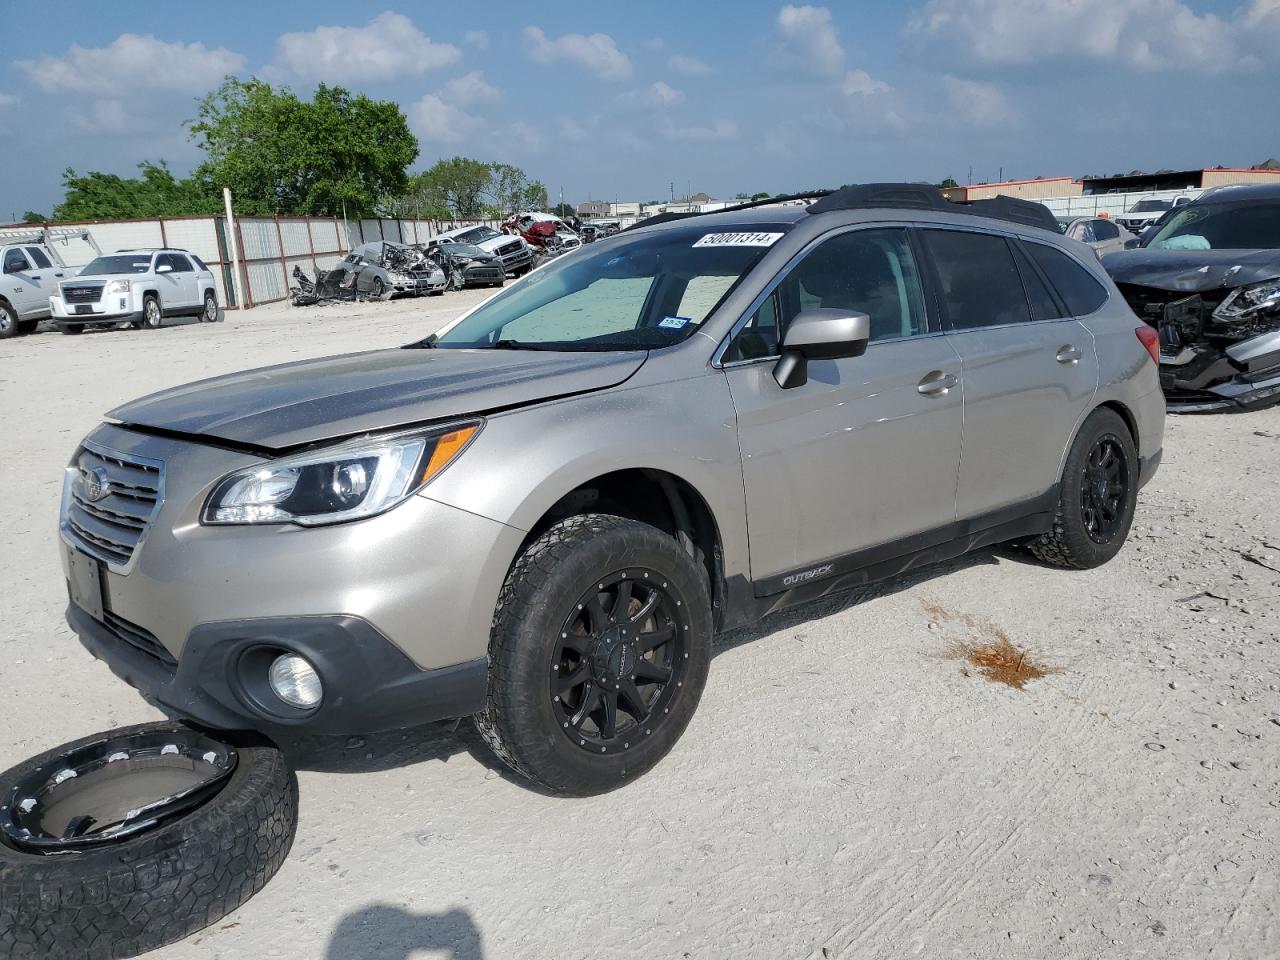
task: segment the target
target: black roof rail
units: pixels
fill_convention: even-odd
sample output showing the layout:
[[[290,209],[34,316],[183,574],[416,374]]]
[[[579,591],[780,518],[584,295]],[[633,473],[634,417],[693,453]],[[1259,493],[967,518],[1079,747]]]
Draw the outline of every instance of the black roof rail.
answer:
[[[834,192],[829,189],[820,189],[806,192],[776,196],[754,201],[749,201],[714,210],[698,212],[666,213],[658,214],[640,221],[627,228],[628,230],[655,225],[696,216],[733,212],[791,201],[809,200],[815,197],[824,197]]]
[[[878,208],[935,210],[944,213],[965,213],[1059,232],[1056,219],[1046,206],[1040,203],[1002,195],[991,198],[971,201],[948,201],[938,187],[927,184],[901,183],[850,184],[808,206],[808,212],[816,214],[832,210]]]

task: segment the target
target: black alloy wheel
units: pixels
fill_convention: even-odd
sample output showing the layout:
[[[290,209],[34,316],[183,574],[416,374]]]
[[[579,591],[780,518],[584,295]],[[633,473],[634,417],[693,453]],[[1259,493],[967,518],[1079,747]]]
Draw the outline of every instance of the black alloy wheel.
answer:
[[[613,572],[581,597],[567,616],[553,654],[548,692],[559,724],[572,743],[591,753],[607,753],[627,750],[654,732],[669,714],[669,701],[684,682],[689,624],[682,604],[665,577],[653,570],[639,568]]]
[[[1108,435],[1099,439],[1090,451],[1084,468],[1081,486],[1081,506],[1083,523],[1090,538],[1099,545],[1109,543],[1119,530],[1124,519],[1124,506],[1127,500],[1129,477],[1125,455],[1116,438]]]

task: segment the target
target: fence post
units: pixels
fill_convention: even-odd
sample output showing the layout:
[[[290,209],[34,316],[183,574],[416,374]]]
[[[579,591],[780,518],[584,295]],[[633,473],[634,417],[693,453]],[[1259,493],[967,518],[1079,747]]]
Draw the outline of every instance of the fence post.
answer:
[[[242,286],[240,274],[240,252],[241,248],[239,226],[234,217],[232,205],[232,196],[228,187],[223,190],[226,221],[229,227],[229,241],[231,249],[233,290],[237,305],[242,309],[247,309],[250,305],[243,292],[247,286],[247,272],[245,278],[245,282]]]

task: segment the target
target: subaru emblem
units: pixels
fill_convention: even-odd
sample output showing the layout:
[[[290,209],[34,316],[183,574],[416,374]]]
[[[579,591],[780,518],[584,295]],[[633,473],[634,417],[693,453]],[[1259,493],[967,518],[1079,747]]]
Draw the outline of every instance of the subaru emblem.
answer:
[[[98,502],[110,493],[110,481],[106,470],[101,467],[96,467],[90,470],[81,470],[83,492],[87,500],[91,502]]]

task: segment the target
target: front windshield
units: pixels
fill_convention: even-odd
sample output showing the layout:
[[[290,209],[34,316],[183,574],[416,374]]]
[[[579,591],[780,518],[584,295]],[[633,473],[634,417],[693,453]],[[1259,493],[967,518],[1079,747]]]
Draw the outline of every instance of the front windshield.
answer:
[[[1140,200],[1131,207],[1129,212],[1137,213],[1154,212],[1164,211],[1171,208],[1173,202],[1166,200]]]
[[[606,241],[570,253],[529,274],[433,340],[435,347],[567,350],[639,350],[670,346],[692,335],[739,280],[747,274],[791,225],[754,223],[740,226],[693,224]]]
[[[474,244],[480,243],[501,235],[498,231],[486,226],[478,226],[457,235],[454,237],[455,242],[460,242]]]
[[[150,254],[127,254],[103,256],[94,259],[79,272],[79,276],[139,274],[147,273],[150,268],[151,260]]]
[[[1220,202],[1216,203],[1195,203],[1180,207],[1151,240],[1147,247],[1155,249],[1280,249],[1280,202]]]

